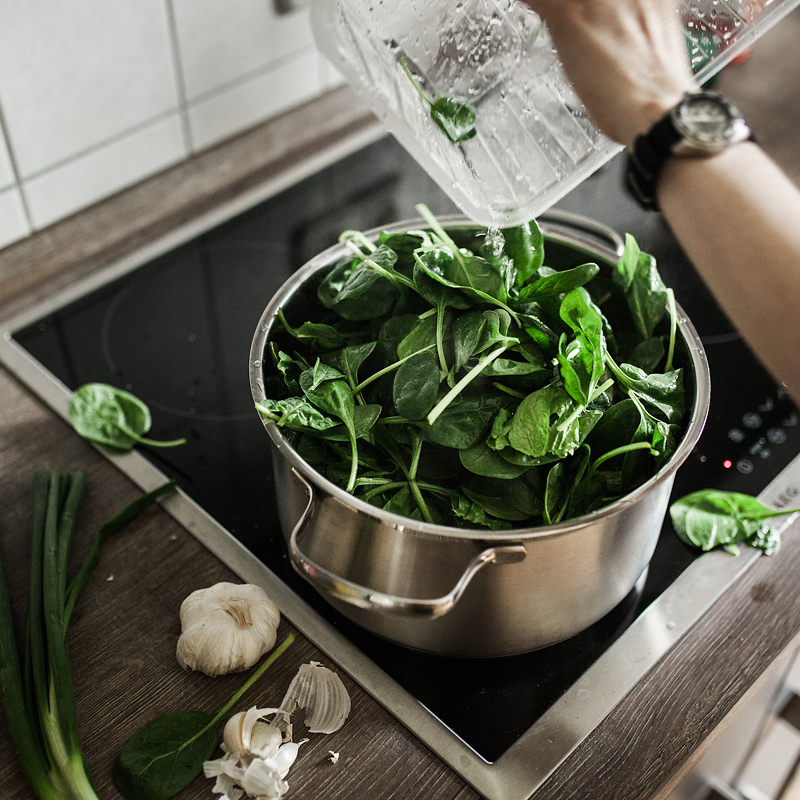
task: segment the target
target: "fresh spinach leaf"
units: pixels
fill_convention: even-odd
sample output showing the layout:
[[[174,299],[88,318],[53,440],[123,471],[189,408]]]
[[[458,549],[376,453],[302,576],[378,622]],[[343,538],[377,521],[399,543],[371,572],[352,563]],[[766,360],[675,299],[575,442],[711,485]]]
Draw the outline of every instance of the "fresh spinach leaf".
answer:
[[[398,256],[393,268],[410,280],[413,276],[413,272],[415,264],[414,252],[423,247],[432,245],[429,233],[423,230],[394,233],[383,232],[379,235],[378,244],[384,245],[393,251]]]
[[[463,486],[463,493],[476,505],[482,509],[485,513],[493,517],[510,522],[521,522],[531,517],[531,515],[511,505],[499,494],[494,495],[482,494],[472,489],[468,486]]]
[[[358,449],[354,418],[355,410],[355,403],[352,390],[342,374],[333,368],[323,364],[318,360],[314,367],[303,372],[300,377],[300,385],[308,400],[323,411],[341,419],[347,429],[351,445],[351,469],[347,487],[347,491],[352,491],[357,476],[358,462]]]
[[[443,446],[463,450],[472,447],[486,434],[498,409],[506,400],[498,393],[477,392],[479,393],[463,393],[454,400],[432,425],[426,422],[417,423],[428,441]]]
[[[270,342],[270,351],[275,368],[282,377],[284,385],[290,393],[295,395],[300,394],[299,377],[303,370],[308,368],[308,364],[301,363],[286,353],[278,349],[274,342]]]
[[[534,219],[528,223],[511,228],[501,229],[504,240],[503,252],[512,260],[515,269],[514,282],[514,288],[518,290],[527,285],[531,279],[543,264],[545,248],[544,236],[538,224]]]
[[[165,714],[157,718],[131,738],[121,752],[114,766],[114,778],[120,793],[129,800],[168,800],[190,784],[201,772],[203,762],[209,760],[218,746],[218,736],[213,716],[199,711],[192,711],[181,714]]]
[[[599,273],[600,269],[596,263],[588,263],[571,269],[561,271],[540,269],[539,273],[540,277],[532,283],[525,285],[519,293],[519,300],[525,302],[550,296],[568,293],[577,288],[583,287]]]
[[[659,336],[641,341],[631,352],[627,358],[627,362],[648,374],[656,372],[658,367],[665,355],[665,348],[663,340]]]
[[[303,322],[299,327],[292,327],[288,322],[282,309],[278,309],[276,316],[285,330],[301,343],[308,344],[312,349],[321,351],[334,350],[343,347],[347,341],[347,337],[338,330],[330,325],[322,323]]]
[[[555,524],[561,521],[566,509],[567,501],[565,497],[565,462],[559,461],[550,468],[547,474],[545,488],[543,517],[546,524]]]
[[[502,457],[497,451],[493,449],[484,441],[480,441],[468,449],[458,451],[461,463],[466,469],[475,474],[487,477],[492,477],[500,479],[514,479],[525,473],[530,467],[511,464]]]
[[[418,320],[412,329],[400,342],[397,346],[397,355],[400,360],[437,344],[438,315],[432,315]],[[443,321],[443,336],[448,337],[453,318],[445,313]]]
[[[378,344],[377,340],[366,344],[352,345],[324,356],[323,361],[343,374],[352,388],[358,386],[358,371],[365,361],[373,352]]]
[[[438,95],[436,101],[431,101],[422,91],[412,75],[405,59],[400,59],[400,63],[407,76],[418,93],[429,106],[431,118],[446,135],[452,143],[459,143],[473,138],[476,134],[476,109],[468,103],[455,98]]]
[[[798,513],[799,509],[773,509],[764,505],[753,496],[740,493],[708,489],[692,493],[679,499],[670,506],[670,516],[677,535],[686,543],[705,551],[721,547],[736,553],[738,544],[747,544],[761,550],[767,555],[775,555],[780,545],[780,540],[768,522],[776,517]]]
[[[630,364],[621,364],[617,366],[611,357],[606,362],[626,392],[635,392],[642,401],[657,410],[669,423],[681,420],[685,412],[685,394],[683,370],[679,368],[666,373],[653,373],[649,375],[642,370]]]
[[[481,506],[474,502],[464,495],[458,494],[453,496],[451,503],[452,511],[456,517],[476,527],[492,530],[501,530],[508,527],[508,522],[494,517],[488,514]]]
[[[459,290],[475,301],[482,301],[503,308],[515,317],[517,316],[506,304],[506,289],[502,274],[494,267],[484,260],[474,256],[468,259],[454,257],[444,248],[425,249],[415,255],[417,263],[426,274],[446,287]]]
[[[383,273],[376,270],[370,265],[370,260],[387,271],[391,271],[396,260],[396,255],[388,248],[384,246],[369,255],[369,260],[356,259],[341,264],[328,273],[320,285],[317,294],[324,306],[334,311],[345,319],[352,321],[363,321],[377,318],[390,311],[398,296],[396,287]]]
[[[585,291],[581,289],[574,289],[565,295],[561,303],[560,314],[561,318],[574,332],[576,346],[569,345],[572,355],[568,352],[563,336],[559,344],[559,362],[567,391],[580,404],[589,405],[604,373],[606,364],[606,348],[601,315]]]
[[[625,250],[613,274],[615,282],[623,290],[634,322],[642,338],[647,339],[652,337],[655,328],[664,316],[668,301],[668,293],[657,270],[655,259],[651,255],[641,252],[635,239],[629,233],[626,237]]]
[[[440,96],[430,105],[430,114],[432,119],[444,132],[452,143],[459,143],[475,137],[477,132],[476,125],[476,111],[474,107],[467,103],[451,97]]]
[[[265,421],[274,423],[279,427],[286,427],[297,430],[311,429],[318,430],[326,430],[334,427],[339,423],[324,414],[306,399],[299,397],[291,397],[284,400],[272,400],[267,398],[255,404],[260,415]]]
[[[71,394],[68,410],[69,420],[78,434],[85,438],[119,450],[131,450],[137,443],[155,447],[170,447],[184,444],[186,439],[159,441],[146,438],[142,435],[149,431],[152,424],[150,412],[146,404],[130,393],[104,383],[89,383],[80,387]]]
[[[377,422],[382,412],[382,405],[374,404],[355,405],[353,416],[353,429],[355,433],[356,439],[361,439],[369,433]],[[331,442],[343,441],[350,442],[350,433],[346,426],[338,424],[335,428],[326,429],[322,435],[326,441]],[[358,461],[362,462],[360,454]]]
[[[565,389],[556,385],[550,385],[527,396],[520,404],[510,422],[508,433],[509,445],[523,454],[536,458],[549,457],[563,458],[572,454],[583,441],[603,414],[600,410],[584,409],[570,397]]]
[[[419,420],[427,416],[435,404],[441,379],[441,375],[436,358],[429,350],[414,356],[403,363],[395,373],[393,393],[394,404],[398,414],[410,420]]]

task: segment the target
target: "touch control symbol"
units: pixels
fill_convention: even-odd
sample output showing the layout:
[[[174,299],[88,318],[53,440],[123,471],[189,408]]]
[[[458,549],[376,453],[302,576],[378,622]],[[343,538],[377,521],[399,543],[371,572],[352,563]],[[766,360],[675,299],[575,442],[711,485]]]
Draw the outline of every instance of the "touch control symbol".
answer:
[[[767,439],[774,444],[782,444],[786,442],[787,438],[786,432],[780,428],[770,428],[766,434]]]
[[[728,438],[737,443],[741,443],[745,438],[746,434],[741,429],[737,428],[733,428],[728,431]]]
[[[742,416],[742,421],[745,427],[751,429],[755,429],[761,426],[762,422],[762,419],[760,415],[754,412],[748,412]]]

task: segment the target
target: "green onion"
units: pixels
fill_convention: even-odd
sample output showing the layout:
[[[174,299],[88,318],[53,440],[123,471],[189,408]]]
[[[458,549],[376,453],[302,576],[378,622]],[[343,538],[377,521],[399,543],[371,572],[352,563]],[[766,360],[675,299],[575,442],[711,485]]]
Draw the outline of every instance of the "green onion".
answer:
[[[175,484],[170,482],[136,500],[101,528],[85,561],[71,582],[67,580],[68,564],[86,477],[81,471],[70,477],[56,469],[49,473],[39,469],[34,475],[30,581],[24,664],[20,663],[15,635],[13,614],[1,562],[0,567],[0,697],[11,741],[26,779],[40,800],[97,800],[79,739],[67,637],[67,626],[78,595],[98,562],[103,544],[111,534],[120,530],[151,502]]]

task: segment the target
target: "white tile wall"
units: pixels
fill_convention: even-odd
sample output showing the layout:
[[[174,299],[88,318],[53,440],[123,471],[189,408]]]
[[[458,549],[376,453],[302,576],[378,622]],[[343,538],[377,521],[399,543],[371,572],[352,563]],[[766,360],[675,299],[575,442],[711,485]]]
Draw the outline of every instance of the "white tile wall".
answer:
[[[0,95],[7,132],[21,178],[27,178],[178,108],[178,96],[166,10],[163,0],[38,0],[34,3],[0,0]]]
[[[313,46],[308,10],[285,15],[278,15],[271,0],[236,0],[232,3],[221,0],[172,0],[176,29],[187,99],[191,101],[264,71],[269,65],[275,64]]]
[[[78,158],[66,162],[23,182],[26,197],[33,227],[39,229],[68,215],[77,208],[85,207],[175,163],[186,155],[181,119],[176,113],[103,144]]]
[[[0,248],[145,178],[200,150],[342,84],[342,77],[316,52],[307,8],[280,16],[271,0],[101,0],[0,0]]]
[[[262,73],[227,90],[197,101],[189,106],[188,112],[193,144],[200,150],[241,130],[308,100],[322,91],[321,72],[318,53],[311,51],[289,61],[283,62],[275,69]]]

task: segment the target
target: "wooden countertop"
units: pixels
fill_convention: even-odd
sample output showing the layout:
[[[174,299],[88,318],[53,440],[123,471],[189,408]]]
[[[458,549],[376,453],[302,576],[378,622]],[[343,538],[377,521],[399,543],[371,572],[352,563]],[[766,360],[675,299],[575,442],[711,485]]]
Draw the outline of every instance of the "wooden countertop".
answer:
[[[665,797],[703,752],[730,712],[752,692],[775,659],[800,637],[800,528],[795,524],[776,558],[761,558],[662,659],[536,793],[536,799],[642,800]],[[131,530],[108,542],[99,567],[76,608],[70,640],[82,742],[101,798],[119,798],[111,777],[111,765],[123,743],[154,716],[167,711],[217,710],[240,684],[241,676],[213,679],[180,670],[175,660],[179,604],[190,591],[236,577],[160,508],[150,508]],[[0,317],[6,318],[232,197],[251,191],[291,166],[351,136],[366,135],[376,122],[345,88],[225,144],[0,252]],[[88,474],[88,488],[74,550],[82,554],[99,524],[140,493],[137,488],[10,374],[0,368],[0,548],[16,610],[25,609],[32,472],[37,468],[85,469]],[[290,798],[472,800],[479,796],[345,674],[354,709],[343,729],[330,737],[314,736],[289,774]],[[301,635],[250,695],[252,702],[275,703],[300,664],[313,659],[329,665],[330,661]],[[0,725],[0,784],[6,800],[33,798],[15,763],[4,725]],[[210,783],[200,778],[179,798],[212,798]],[[329,749],[341,753],[336,765],[327,758]],[[291,629],[284,620],[278,638]]]

